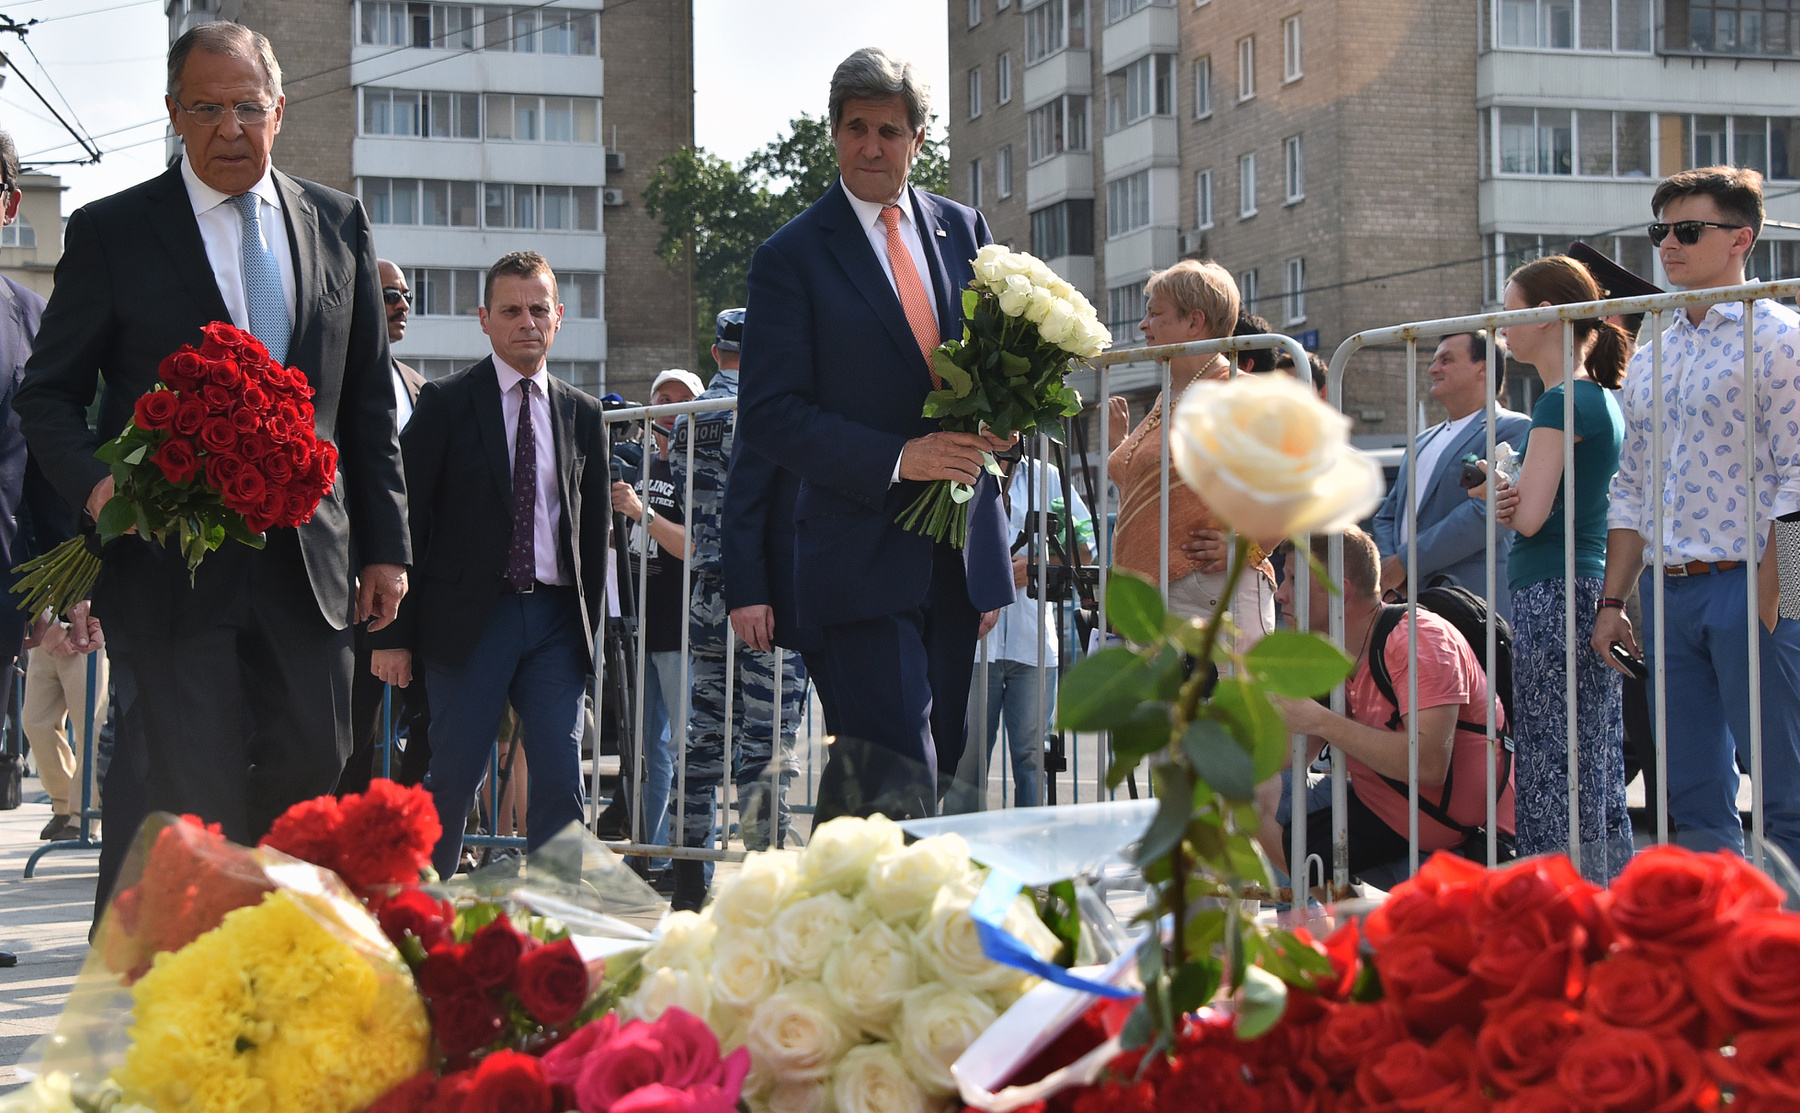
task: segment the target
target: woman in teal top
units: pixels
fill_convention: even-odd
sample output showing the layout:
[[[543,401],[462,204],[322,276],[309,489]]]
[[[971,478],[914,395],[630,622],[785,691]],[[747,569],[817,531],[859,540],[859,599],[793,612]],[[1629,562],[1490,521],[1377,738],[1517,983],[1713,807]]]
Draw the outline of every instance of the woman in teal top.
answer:
[[[1565,384],[1564,323],[1501,328],[1511,358],[1534,366],[1546,389],[1536,406],[1516,487],[1501,480],[1496,499],[1497,519],[1517,532],[1509,556],[1513,636],[1516,829],[1519,855],[1565,850],[1569,841],[1565,650],[1571,640],[1576,646],[1580,859],[1583,875],[1603,885],[1616,875],[1633,851],[1632,829],[1626,809],[1620,676],[1589,645],[1603,584],[1609,485],[1618,465],[1623,432],[1622,414],[1611,392],[1620,385],[1631,350],[1628,336],[1614,323],[1586,320],[1573,322],[1574,382]],[[1507,310],[1599,300],[1604,295],[1579,261],[1560,255],[1535,260],[1512,273],[1504,294]],[[1565,390],[1574,390],[1575,630],[1565,630]]]

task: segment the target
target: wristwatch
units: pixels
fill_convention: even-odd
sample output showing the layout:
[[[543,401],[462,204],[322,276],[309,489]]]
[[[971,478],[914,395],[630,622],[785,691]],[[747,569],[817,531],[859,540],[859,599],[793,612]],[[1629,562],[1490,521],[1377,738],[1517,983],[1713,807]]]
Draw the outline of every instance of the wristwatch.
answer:
[[[643,509],[642,524],[647,533],[656,517],[656,512],[646,503]]]

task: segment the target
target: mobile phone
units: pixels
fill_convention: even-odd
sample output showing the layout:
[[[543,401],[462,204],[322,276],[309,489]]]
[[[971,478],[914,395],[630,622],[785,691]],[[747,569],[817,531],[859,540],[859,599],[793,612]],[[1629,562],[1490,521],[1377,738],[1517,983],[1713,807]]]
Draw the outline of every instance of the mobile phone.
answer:
[[[1631,655],[1621,642],[1613,642],[1610,648],[1610,656],[1625,669],[1632,678],[1640,682],[1648,681],[1649,671],[1645,662]]]
[[[1476,489],[1487,482],[1487,475],[1479,466],[1477,462],[1467,460],[1463,463],[1458,484],[1465,489]]]

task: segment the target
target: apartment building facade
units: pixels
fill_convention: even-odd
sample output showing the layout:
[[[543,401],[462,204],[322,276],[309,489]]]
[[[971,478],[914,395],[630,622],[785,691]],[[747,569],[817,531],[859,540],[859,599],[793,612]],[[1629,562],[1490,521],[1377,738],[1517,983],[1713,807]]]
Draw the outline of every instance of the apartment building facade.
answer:
[[[55,267],[62,254],[63,232],[62,194],[66,188],[58,176],[37,171],[25,171],[18,180],[21,197],[17,218],[0,231],[0,273],[47,299],[53,288]]]
[[[1660,279],[1643,227],[1655,178],[1683,167],[1730,160],[1767,174],[1771,217],[1800,220],[1800,130],[1790,89],[1800,86],[1800,10],[1790,26],[1785,0],[1752,16],[1716,0],[1296,0],[950,0],[951,156],[968,199],[993,214],[996,236],[1041,255],[1096,302],[1122,345],[1137,343],[1143,278],[1183,257],[1215,259],[1236,275],[1248,309],[1327,356],[1357,329],[1497,307],[1509,268],[1582,237],[1639,272]],[[1356,358],[1345,381],[1345,407],[1360,438],[1384,442],[1405,429],[1404,353],[1374,350]],[[1762,278],[1800,275],[1799,232],[1769,229],[1752,267]],[[1025,216],[1013,216],[996,192],[997,170],[1007,147],[1025,150]],[[1025,59],[1013,101],[972,107],[974,91],[991,89],[1007,51]],[[1151,383],[1141,368],[1116,377],[1127,388]]]
[[[507,251],[530,250],[543,254],[555,269],[566,316],[549,360],[551,372],[595,394],[610,390],[641,397],[657,371],[688,359],[694,315],[689,281],[654,255],[657,231],[637,200],[644,179],[663,157],[692,142],[691,6],[688,0],[640,0],[605,20],[596,0],[555,0],[527,5],[485,5],[374,0],[168,0],[171,39],[194,22],[225,17],[268,34],[282,62],[287,105],[275,162],[284,170],[358,195],[370,217],[378,253],[405,268],[414,293],[411,326],[395,353],[433,378],[480,359],[490,350],[477,321],[485,269]],[[608,68],[629,92],[608,101]]]

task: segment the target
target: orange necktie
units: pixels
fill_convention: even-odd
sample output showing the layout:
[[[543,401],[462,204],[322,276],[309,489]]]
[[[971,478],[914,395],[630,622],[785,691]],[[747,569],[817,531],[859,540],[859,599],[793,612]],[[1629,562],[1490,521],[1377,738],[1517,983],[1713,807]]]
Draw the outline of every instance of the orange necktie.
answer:
[[[886,228],[888,257],[898,295],[909,324],[926,362],[935,389],[942,389],[942,382],[932,366],[932,352],[939,346],[939,331],[930,300],[910,252],[899,232],[900,210],[897,204],[883,207],[880,216]]]

